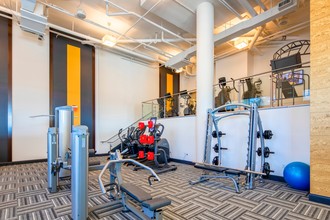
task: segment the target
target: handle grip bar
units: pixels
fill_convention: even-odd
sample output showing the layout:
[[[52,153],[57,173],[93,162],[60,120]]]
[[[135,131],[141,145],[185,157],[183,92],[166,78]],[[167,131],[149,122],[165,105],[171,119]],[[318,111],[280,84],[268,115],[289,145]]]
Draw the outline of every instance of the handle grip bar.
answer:
[[[129,162],[141,167],[147,170],[152,174],[148,179],[150,185],[151,181],[149,181],[152,176],[156,178],[158,182],[160,179],[156,173],[155,174],[154,170],[147,166],[132,159],[121,159],[119,160],[111,160],[106,163],[103,168],[101,172],[98,177],[98,182],[101,189],[102,193],[106,193],[106,190],[103,183],[102,178],[102,177],[109,166],[110,165],[116,163],[125,163]]]

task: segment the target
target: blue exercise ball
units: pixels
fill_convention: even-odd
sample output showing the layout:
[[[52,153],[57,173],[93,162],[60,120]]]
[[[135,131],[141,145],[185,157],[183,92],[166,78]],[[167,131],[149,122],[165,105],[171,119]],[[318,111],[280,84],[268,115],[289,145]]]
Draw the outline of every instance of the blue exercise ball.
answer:
[[[300,162],[293,162],[289,164],[284,168],[283,176],[288,185],[295,189],[308,191],[310,187],[310,166],[307,164]]]

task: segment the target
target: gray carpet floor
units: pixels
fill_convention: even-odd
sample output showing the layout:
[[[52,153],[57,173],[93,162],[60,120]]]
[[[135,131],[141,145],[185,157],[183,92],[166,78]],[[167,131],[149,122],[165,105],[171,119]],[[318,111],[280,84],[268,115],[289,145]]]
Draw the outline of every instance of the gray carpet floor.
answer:
[[[151,188],[146,181],[149,174],[142,170],[132,172],[132,167],[123,167],[124,181],[132,182],[151,194],[155,197],[168,197],[173,203],[164,209],[164,219],[182,220],[186,219],[201,220],[240,219],[244,220],[253,219],[285,219],[289,220],[312,219],[330,220],[330,206],[320,204],[308,201],[308,192],[293,190],[284,183],[269,181],[258,183],[255,190],[245,190],[240,194],[235,193],[230,182],[222,180],[209,181],[193,186],[189,185],[188,180],[197,180],[203,171],[188,165],[177,164],[178,170],[159,175],[162,181],[154,183]],[[0,167],[0,219],[71,219],[71,197],[69,180],[62,181],[59,193],[50,194],[47,189],[47,163],[35,163]],[[109,202],[108,196],[101,193],[97,180],[99,171],[94,171],[89,173],[89,207],[91,207]],[[107,207],[89,214],[89,219],[139,219],[131,212],[123,213],[121,206],[116,207]]]

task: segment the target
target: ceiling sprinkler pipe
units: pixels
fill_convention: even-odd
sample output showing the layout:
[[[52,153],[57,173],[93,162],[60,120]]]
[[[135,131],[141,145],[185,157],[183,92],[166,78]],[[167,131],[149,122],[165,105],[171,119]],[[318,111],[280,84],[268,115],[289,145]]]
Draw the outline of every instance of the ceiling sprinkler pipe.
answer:
[[[116,39],[119,40],[124,36],[126,36],[127,33],[136,25],[144,18],[145,18],[146,15],[162,1],[163,0],[160,0],[155,4],[146,12],[129,28],[122,34]]]
[[[184,41],[192,45],[192,43],[181,36],[163,27],[148,19],[134,12],[129,11],[118,5],[114,3],[109,0],[105,0],[105,2],[107,2],[117,8],[125,12],[130,13],[140,18],[142,17],[142,19],[152,25],[153,25],[158,28],[178,38],[179,38]]]
[[[87,36],[83,34],[78,33],[67,29],[56,25],[54,24],[48,23],[48,27],[53,28],[65,33],[85,39],[97,44],[102,44],[101,40]],[[163,61],[150,57],[149,56],[134,52],[124,48],[118,47],[115,48],[115,49],[122,52],[126,53],[139,58],[150,61],[151,62],[155,62],[164,63]],[[10,14],[17,17],[21,17],[21,14],[19,13],[1,6],[0,7],[0,11],[2,11],[8,14]]]
[[[182,51],[183,51],[185,50],[180,47],[172,43],[168,42],[164,39],[164,33],[162,30],[161,35],[161,42],[165,43]]]
[[[76,17],[75,15],[55,5],[46,3],[44,2],[39,2],[42,4],[48,7],[59,11],[67,15],[72,17]],[[87,23],[104,29],[114,33],[118,35],[120,35],[122,34],[118,32],[102,25],[88,19],[85,19],[81,21],[83,21]],[[128,39],[136,42],[137,43],[142,43],[144,46],[149,47],[156,53],[160,55],[163,55],[163,51],[162,51],[159,49],[149,45],[142,42],[139,42],[133,38],[127,36],[123,36]],[[170,54],[172,58],[173,55]],[[117,45],[113,46],[116,47],[116,46]],[[160,51],[162,52],[159,52]]]

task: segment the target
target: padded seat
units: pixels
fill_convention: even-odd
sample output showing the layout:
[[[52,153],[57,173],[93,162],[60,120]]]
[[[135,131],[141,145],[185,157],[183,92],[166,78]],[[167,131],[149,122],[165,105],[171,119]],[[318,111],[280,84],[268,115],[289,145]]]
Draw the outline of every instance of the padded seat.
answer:
[[[133,184],[129,183],[123,183],[122,185],[121,183],[120,189],[131,197],[135,200],[141,203],[144,201],[153,199],[152,198],[152,196],[148,193],[143,190],[137,186]]]
[[[153,211],[163,207],[171,204],[171,200],[170,200],[166,198],[157,198],[153,199],[142,202],[142,206],[147,208],[151,211]]]

